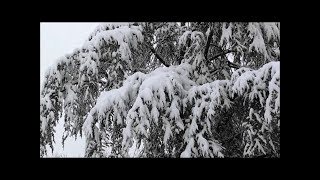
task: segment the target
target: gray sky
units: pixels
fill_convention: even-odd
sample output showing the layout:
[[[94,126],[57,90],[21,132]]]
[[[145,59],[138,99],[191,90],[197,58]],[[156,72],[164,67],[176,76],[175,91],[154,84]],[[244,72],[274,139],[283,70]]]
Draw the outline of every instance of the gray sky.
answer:
[[[44,78],[44,73],[47,68],[60,57],[72,52],[76,48],[80,48],[88,37],[89,35],[99,23],[40,23],[40,86]],[[55,148],[53,154],[62,154],[69,157],[83,157],[84,154],[85,142],[84,138],[78,137],[76,142],[73,137],[66,140],[64,150],[62,148],[61,139],[63,131],[63,118],[61,118],[56,128],[55,141],[56,141]],[[52,156],[51,152],[48,148],[48,156]]]

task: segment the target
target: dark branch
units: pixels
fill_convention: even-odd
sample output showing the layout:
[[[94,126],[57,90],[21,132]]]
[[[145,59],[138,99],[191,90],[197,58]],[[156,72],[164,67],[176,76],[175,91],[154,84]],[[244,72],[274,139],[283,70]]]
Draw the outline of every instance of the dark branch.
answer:
[[[251,157],[252,158],[269,158],[273,156],[270,154],[261,154],[263,155],[259,155]]]
[[[241,65],[228,61],[228,63],[229,67],[238,69],[242,66]]]
[[[219,69],[217,69],[209,71],[210,74],[213,75],[214,75],[219,72]]]
[[[168,63],[167,65],[166,63],[163,59],[155,50],[152,46],[148,45],[151,51],[159,60],[159,61],[167,67],[169,67]]]
[[[207,60],[208,52],[210,46],[210,42],[212,38],[213,34],[213,29],[214,28],[210,27],[211,29],[209,34],[208,37],[205,49],[204,53],[205,57],[206,61]]]
[[[213,56],[210,60],[212,60],[224,55],[232,52],[238,52],[235,50],[227,50],[227,51],[219,53],[219,54]]]
[[[242,66],[236,63],[231,62],[226,59],[224,60],[226,60],[229,67],[232,68],[238,69]],[[223,52],[216,55],[211,58],[210,61],[218,57],[226,54],[232,52],[237,52],[234,50],[230,50]],[[219,69],[215,66],[213,62],[212,63],[212,64],[214,68],[214,70],[209,72],[213,75],[217,73],[218,70],[219,72]]]
[[[218,48],[219,48],[220,51],[223,51],[222,47],[219,46],[213,43],[210,43],[210,46],[214,46]]]

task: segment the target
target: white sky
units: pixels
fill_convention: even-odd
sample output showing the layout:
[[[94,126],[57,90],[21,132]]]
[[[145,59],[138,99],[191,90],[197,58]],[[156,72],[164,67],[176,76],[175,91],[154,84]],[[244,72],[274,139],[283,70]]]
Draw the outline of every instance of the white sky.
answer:
[[[99,23],[40,23],[40,86],[44,78],[44,73],[47,68],[60,57],[72,52],[76,48],[81,48],[81,47],[90,34]],[[65,146],[63,151],[61,140],[62,142],[63,124],[63,118],[61,118],[56,128],[56,132],[55,137],[56,144],[54,144],[54,150],[53,154],[62,154],[68,157],[84,157],[85,139],[78,137],[76,142],[73,138],[68,138],[65,142]],[[52,156],[51,149],[48,149],[48,156]]]

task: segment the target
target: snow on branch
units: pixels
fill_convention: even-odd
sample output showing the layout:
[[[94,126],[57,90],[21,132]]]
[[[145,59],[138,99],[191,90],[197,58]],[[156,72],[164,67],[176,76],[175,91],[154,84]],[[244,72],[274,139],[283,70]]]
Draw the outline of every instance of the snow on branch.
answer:
[[[152,39],[155,35],[166,36],[167,32],[176,35],[167,41],[175,41],[173,46],[184,52],[177,55],[184,57],[178,65],[173,66],[174,62],[162,53],[158,53],[156,49],[148,42],[141,46],[145,39],[151,39],[142,35],[142,26],[137,26],[131,23],[123,24],[105,24],[98,26],[81,48],[59,59],[46,73],[40,96],[40,147],[41,155],[45,154],[47,145],[53,146],[54,138],[54,128],[63,109],[65,113],[65,127],[66,135],[62,138],[84,132],[86,139],[86,157],[100,157],[106,155],[107,151],[115,157],[125,157],[132,156],[131,149],[139,149],[138,156],[145,157],[151,156],[158,157],[225,157],[229,155],[228,150],[224,147],[229,145],[230,139],[224,139],[218,126],[228,127],[223,124],[230,119],[237,119],[230,124],[237,127],[236,138],[242,140],[242,144],[239,149],[244,157],[251,157],[263,154],[277,154],[279,150],[279,144],[277,134],[280,130],[280,61],[272,61],[255,70],[243,66],[252,53],[253,49],[260,54],[253,59],[263,55],[265,59],[272,60],[270,53],[270,43],[280,41],[280,26],[274,23],[251,23],[247,24],[231,23],[226,28],[226,23],[217,24],[217,30],[209,29],[205,36],[203,32],[197,31],[186,31],[178,38],[175,23],[168,23],[150,33]],[[209,61],[229,53],[236,52],[233,56],[241,56],[241,65],[234,62],[224,61],[220,68],[231,67],[237,69],[233,73],[229,68],[227,79],[221,80],[212,73],[212,67],[207,65],[209,49],[212,37],[221,32],[221,40],[214,39],[215,45],[222,49],[229,49],[213,56]],[[137,64],[141,69],[146,68],[150,73],[135,72],[133,66],[136,62],[136,57],[142,58],[146,65]],[[166,67],[159,67],[154,58],[155,56]],[[244,32],[248,32],[247,37],[243,38]],[[151,59],[150,49],[154,55]],[[239,117],[233,118],[240,112]],[[214,65],[214,72],[218,72]],[[244,56],[247,51],[249,56]]]
[[[84,125],[84,130],[87,138],[92,138],[93,128],[99,120],[105,119],[109,120],[107,114],[113,113],[112,121],[123,124],[122,137],[122,150],[125,155],[130,147],[131,149],[133,144],[133,139],[139,139],[150,138],[154,132],[150,132],[151,124],[163,130],[163,138],[160,142],[167,146],[170,142],[179,137],[179,133],[183,133],[183,142],[186,143],[186,148],[181,153],[181,157],[195,157],[200,155],[207,157],[223,157],[223,148],[212,134],[212,125],[216,123],[213,117],[222,109],[227,109],[231,108],[233,103],[231,99],[236,94],[239,96],[248,96],[250,101],[254,101],[254,97],[258,96],[260,99],[261,106],[265,107],[265,119],[269,119],[269,112],[277,112],[280,105],[279,82],[279,62],[270,62],[257,71],[254,71],[248,68],[241,68],[234,72],[230,80],[218,80],[211,83],[207,83],[199,86],[195,83],[192,75],[194,71],[191,65],[184,63],[178,66],[175,66],[159,68],[148,74],[136,73],[128,78],[124,83],[123,87],[102,93],[98,99],[96,104],[92,109]],[[254,147],[264,151],[257,140]],[[269,82],[269,88],[265,83]],[[269,98],[265,95],[269,93]],[[273,110],[272,111],[272,107],[277,107]],[[199,149],[195,147],[196,143]]]
[[[244,148],[243,156],[253,156],[257,153],[267,154],[271,152],[275,154],[278,154],[279,143],[275,147],[275,141],[279,141],[279,139],[273,138],[278,136],[278,131],[280,131],[280,118],[279,120],[280,112],[280,61],[267,63],[261,68],[255,71],[247,68],[241,68],[233,73],[229,86],[232,98],[235,94],[238,96],[243,97],[246,102],[246,98],[250,102],[249,106],[250,110],[248,119],[249,121],[243,123],[243,127],[247,130],[243,134],[245,147]]]
[[[81,49],[75,49],[72,53],[58,59],[52,67],[46,71],[42,89],[41,98],[48,96],[50,92],[56,94],[55,98],[50,97],[50,101],[42,101],[47,103],[47,105],[41,104],[41,114],[40,123],[43,139],[42,144],[44,145],[53,140],[53,128],[58,118],[58,113],[62,113],[62,103],[64,103],[65,119],[65,130],[70,132],[71,135],[76,135],[79,131],[81,136],[81,128],[83,119],[94,103],[99,94],[100,78],[105,76],[106,70],[109,69],[110,77],[121,80],[125,76],[119,77],[120,72],[124,72],[131,67],[132,50],[137,49],[139,43],[143,42],[142,30],[141,26],[127,26],[121,25],[117,26],[101,25],[97,29],[84,44]],[[53,110],[49,110],[51,100],[55,101],[52,106],[57,107]],[[118,80],[111,82],[115,85],[109,85],[110,88],[117,87]],[[104,60],[112,61],[116,66],[109,66]],[[49,114],[56,114],[55,117]]]

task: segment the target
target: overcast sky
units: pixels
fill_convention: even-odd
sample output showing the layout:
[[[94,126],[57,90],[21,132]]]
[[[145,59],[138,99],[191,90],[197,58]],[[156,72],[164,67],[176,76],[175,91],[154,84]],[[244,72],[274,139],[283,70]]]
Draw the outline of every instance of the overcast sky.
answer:
[[[40,23],[40,84],[42,83],[45,70],[55,61],[60,57],[72,52],[76,48],[81,48],[81,47],[90,34],[99,23]],[[63,119],[60,119],[56,129],[55,142],[56,140],[55,148],[53,154],[62,154],[69,157],[84,157],[85,140],[79,137],[76,142],[73,137],[71,140],[70,138],[65,141],[64,151],[61,144],[61,139],[63,131]],[[48,148],[48,156],[52,156],[51,152]]]

